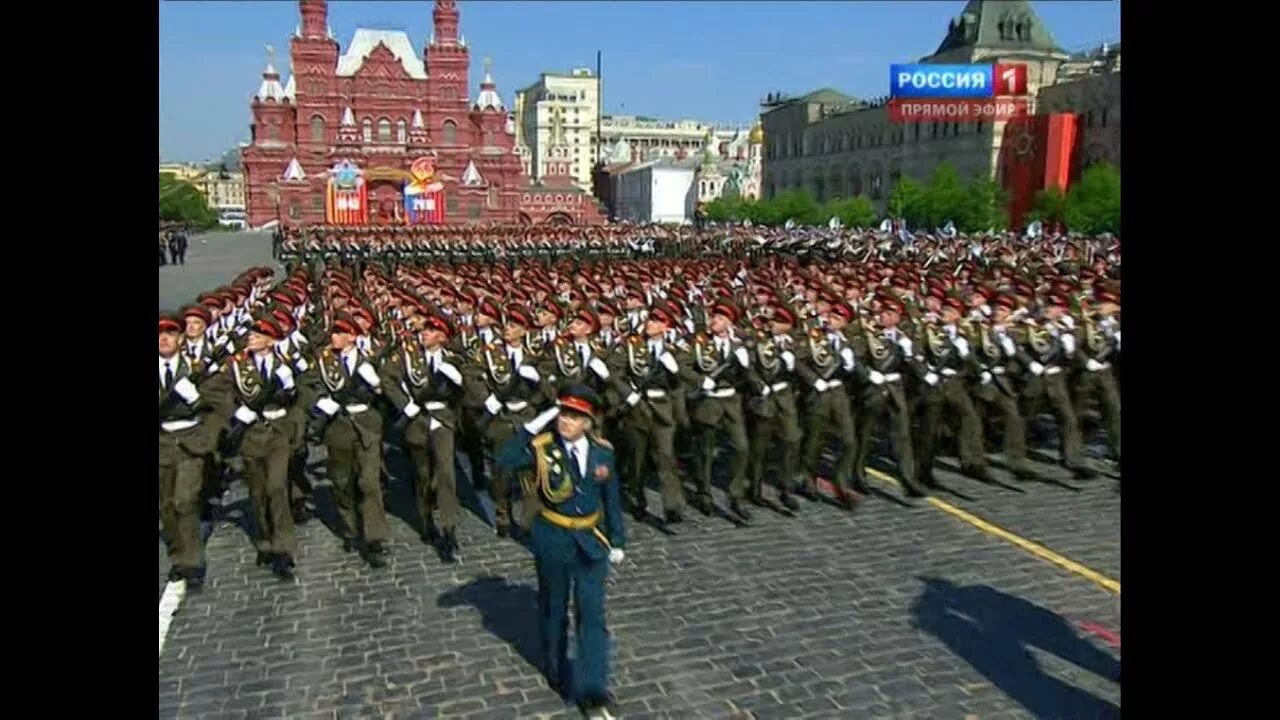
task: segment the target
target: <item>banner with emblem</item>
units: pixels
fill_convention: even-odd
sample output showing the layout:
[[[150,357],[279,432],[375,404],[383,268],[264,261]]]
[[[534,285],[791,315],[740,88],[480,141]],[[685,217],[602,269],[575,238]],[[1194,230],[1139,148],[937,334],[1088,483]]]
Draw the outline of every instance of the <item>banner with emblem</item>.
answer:
[[[414,161],[409,170],[410,177],[404,184],[405,212],[406,225],[426,225],[443,224],[445,220],[445,212],[443,191],[444,187],[435,170],[433,158],[423,157]]]
[[[351,162],[344,160],[333,167],[330,172],[326,192],[326,219],[329,224],[338,225],[368,225],[368,187],[361,170]]]

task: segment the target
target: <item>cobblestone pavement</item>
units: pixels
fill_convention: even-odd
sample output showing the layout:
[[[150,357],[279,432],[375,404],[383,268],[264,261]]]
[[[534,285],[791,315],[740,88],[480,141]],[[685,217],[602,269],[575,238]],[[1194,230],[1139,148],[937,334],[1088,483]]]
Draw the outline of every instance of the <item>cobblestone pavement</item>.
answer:
[[[190,236],[184,265],[162,265],[158,268],[159,310],[175,311],[184,304],[193,301],[198,294],[229,282],[245,269],[257,265],[281,267],[271,260],[270,232],[217,232]]]
[[[616,646],[611,682],[625,718],[1110,718],[1119,716],[1119,654],[1080,625],[1120,632],[1118,596],[929,505],[905,506],[877,497],[852,516],[825,504],[805,503],[795,519],[760,511],[753,527],[735,528],[722,519],[695,517],[673,537],[630,521],[628,559],[610,581],[608,615]],[[535,582],[531,559],[522,545],[497,539],[478,512],[466,513],[461,531],[464,564],[444,567],[407,524],[408,491],[396,482],[391,562],[379,572],[341,551],[339,540],[318,520],[301,528],[298,578],[285,585],[253,565],[254,550],[239,525],[224,522],[210,537],[208,587],[182,601],[160,655],[160,718],[546,718],[578,716],[548,689],[536,671]],[[973,500],[939,496],[1016,533],[1034,535],[1051,548],[1102,571],[1118,567],[1119,496],[1112,480],[1074,481],[1075,490],[1048,483],[1023,485],[1019,493],[942,472],[942,482]],[[875,480],[890,498],[898,495],[890,483]]]

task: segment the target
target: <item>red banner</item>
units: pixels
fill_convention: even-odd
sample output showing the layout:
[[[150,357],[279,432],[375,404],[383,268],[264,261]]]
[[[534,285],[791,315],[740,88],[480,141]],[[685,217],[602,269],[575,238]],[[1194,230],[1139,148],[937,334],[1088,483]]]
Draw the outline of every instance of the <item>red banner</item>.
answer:
[[[369,208],[368,187],[360,170],[348,161],[342,161],[331,170],[329,180],[326,186],[326,220],[330,225],[366,225],[369,221]]]

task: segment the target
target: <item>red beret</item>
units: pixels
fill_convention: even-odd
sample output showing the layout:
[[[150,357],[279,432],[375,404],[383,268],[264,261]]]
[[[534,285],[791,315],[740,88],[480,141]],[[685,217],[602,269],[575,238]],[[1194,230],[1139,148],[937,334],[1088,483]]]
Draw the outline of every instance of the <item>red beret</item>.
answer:
[[[183,307],[181,313],[184,320],[189,317],[197,317],[207,324],[212,321],[212,316],[210,311],[205,306],[197,304],[190,304]]]
[[[654,304],[648,314],[649,319],[665,323],[669,325],[676,325],[676,320],[675,315],[668,303],[660,302]]]
[[[376,320],[374,315],[367,309],[363,307],[357,307],[352,310],[352,315],[357,319],[363,319],[372,326],[376,325]]]
[[[848,304],[841,302],[833,305],[832,312],[841,317],[848,322],[852,322],[855,317],[855,312]]]
[[[501,318],[501,313],[497,305],[491,300],[487,299],[479,303],[476,309],[476,313],[497,320]]]
[[[441,315],[433,313],[427,313],[425,320],[424,329],[433,329],[444,333],[448,339],[454,335],[454,329],[452,323],[445,317]]]
[[[775,304],[773,307],[773,319],[774,321],[790,325],[795,325],[797,320],[795,314],[788,308],[782,305]]]
[[[963,312],[965,308],[964,304],[960,297],[953,295],[948,295],[943,301],[944,307],[950,307],[956,310]]]
[[[1058,294],[1053,294],[1048,299],[1048,304],[1051,306],[1063,308],[1069,308],[1069,301],[1064,295]]]
[[[254,333],[265,335],[277,341],[281,340],[286,334],[274,318],[267,316],[258,316],[254,318],[254,322],[250,329]]]
[[[1009,294],[1001,293],[994,300],[994,305],[998,307],[1002,306],[1010,310],[1016,309],[1017,302],[1016,298]]]
[[[732,322],[736,323],[739,317],[737,308],[733,306],[727,298],[715,301],[711,308],[711,315],[721,315],[727,318]]]
[[[354,335],[360,335],[362,332],[355,320],[349,313],[340,313],[334,319],[332,326],[331,333],[342,333]]]
[[[180,333],[183,331],[183,324],[179,318],[169,315],[160,315],[158,333],[169,333],[167,332]]]
[[[519,305],[512,305],[507,308],[506,319],[506,324],[517,324],[527,328],[533,325],[529,312],[523,307]]]
[[[882,295],[878,297],[882,310],[894,312],[900,315],[904,313],[905,308],[902,302],[896,298]]]
[[[575,319],[578,319],[589,324],[593,331],[598,331],[600,327],[599,321],[595,313],[586,308],[581,308],[575,316]]]
[[[282,307],[277,306],[271,309],[271,314],[286,332],[292,332],[296,327],[296,322],[293,316]]]

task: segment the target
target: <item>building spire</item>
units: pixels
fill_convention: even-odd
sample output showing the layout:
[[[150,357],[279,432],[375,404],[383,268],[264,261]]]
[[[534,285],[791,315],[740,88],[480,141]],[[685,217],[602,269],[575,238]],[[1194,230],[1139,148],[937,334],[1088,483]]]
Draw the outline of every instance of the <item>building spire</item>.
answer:
[[[458,38],[459,13],[454,0],[435,0],[433,12],[433,28],[434,42],[444,45],[450,45],[457,44]]]
[[[266,45],[267,63],[262,75],[262,81],[255,97],[261,101],[272,100],[279,102],[284,99],[286,92],[280,81],[280,75],[273,66],[274,48],[270,45]]]
[[[484,61],[485,74],[481,86],[481,90],[476,102],[476,107],[482,110],[487,110],[492,109],[500,111],[505,110],[491,75],[491,67],[492,63],[491,58],[485,56]]]
[[[302,36],[306,39],[325,39],[330,36],[327,32],[327,0],[299,0],[299,8],[302,21]]]

